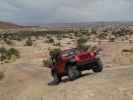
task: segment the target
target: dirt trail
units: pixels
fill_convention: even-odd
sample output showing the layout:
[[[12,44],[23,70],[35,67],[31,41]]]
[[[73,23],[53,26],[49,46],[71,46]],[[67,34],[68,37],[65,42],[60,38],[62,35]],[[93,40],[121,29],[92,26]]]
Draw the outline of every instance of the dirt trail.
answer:
[[[72,82],[68,81],[66,77],[61,84],[57,86],[48,86],[47,84],[52,78],[50,74],[50,70],[48,68],[42,67],[42,59],[48,56],[47,49],[41,47],[46,47],[44,46],[40,46],[41,50],[37,48],[33,47],[27,47],[23,48],[23,47],[18,50],[20,50],[22,55],[20,59],[15,62],[16,63],[2,65],[2,68],[6,68],[6,74],[4,79],[0,81],[0,100],[75,100],[107,100],[105,99],[112,100],[133,100],[133,67],[132,65],[128,66],[133,62],[130,62],[126,64],[128,59],[126,60],[122,58],[121,60],[122,60],[124,66],[116,65],[114,64],[113,59],[114,58],[119,54],[121,49],[120,48],[123,48],[123,45],[118,45],[105,43],[101,45],[101,49],[102,47],[104,52],[103,56],[103,60],[105,64],[104,71],[100,73],[96,74],[91,71],[86,71],[84,72],[82,77]],[[119,49],[117,50],[118,47]]]
[[[87,99],[96,100],[103,100],[108,98],[108,100],[133,100],[133,73],[133,67],[131,66],[125,66],[121,67],[115,66],[118,68],[105,68],[103,72],[98,74],[95,74],[90,71],[86,71],[81,78],[71,82],[66,79],[64,79],[62,83],[60,85],[56,86],[48,86],[47,84],[49,80],[51,80],[49,69],[41,67],[35,67],[38,65],[26,63],[22,63],[18,64],[14,64],[9,67],[12,67],[12,69],[7,69],[11,71],[8,73],[7,77],[0,82],[0,100],[74,100],[72,99],[81,100],[89,100]]]

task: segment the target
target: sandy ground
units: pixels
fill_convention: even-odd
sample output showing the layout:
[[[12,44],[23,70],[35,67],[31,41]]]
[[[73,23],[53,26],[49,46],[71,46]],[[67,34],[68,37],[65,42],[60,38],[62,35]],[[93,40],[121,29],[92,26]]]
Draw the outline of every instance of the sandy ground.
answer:
[[[80,79],[78,79],[72,82],[68,81],[66,77],[61,84],[57,86],[48,86],[47,84],[51,79],[51,77],[48,69],[46,68],[41,68],[43,67],[36,68],[36,65],[24,63],[22,64],[15,64],[9,67],[13,67],[8,74],[8,76],[0,82],[0,100],[74,100],[72,99],[81,100],[89,100],[87,99],[96,100],[104,100],[108,98],[108,100],[133,100],[133,67],[131,66],[114,66],[114,68],[105,68],[103,72],[101,73],[95,74],[90,71],[85,71]]]
[[[104,68],[103,72],[96,74],[91,71],[84,71],[82,77],[72,82],[68,81],[67,77],[63,79],[63,81],[60,85],[56,86],[49,86],[47,85],[48,83],[52,78],[50,74],[50,69],[43,67],[42,66],[42,59],[43,59],[48,56],[47,47],[42,44],[40,44],[36,47],[22,47],[17,46],[17,47],[21,52],[21,58],[15,62],[11,64],[7,64],[1,65],[0,64],[1,68],[5,70],[5,76],[0,82],[0,100],[75,100],[107,100],[105,99],[112,100],[133,100],[133,69],[132,56],[131,54],[122,56],[120,55],[121,51],[121,49],[130,47],[131,48],[133,46],[126,43],[113,43],[104,43],[99,46],[103,48],[104,53],[102,53],[102,58],[104,62]]]

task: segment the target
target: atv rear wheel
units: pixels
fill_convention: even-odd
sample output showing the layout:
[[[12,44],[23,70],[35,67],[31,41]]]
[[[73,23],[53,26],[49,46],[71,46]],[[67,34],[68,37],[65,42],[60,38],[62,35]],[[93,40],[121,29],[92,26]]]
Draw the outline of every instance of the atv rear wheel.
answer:
[[[74,80],[79,77],[80,77],[81,73],[77,68],[77,66],[69,66],[68,69],[68,76],[69,80],[73,81]]]
[[[56,84],[59,84],[61,81],[61,77],[57,72],[53,70],[52,73],[53,78],[53,82]]]
[[[99,58],[96,62],[96,66],[92,68],[93,72],[97,73],[102,71],[103,69],[103,65],[101,60]]]

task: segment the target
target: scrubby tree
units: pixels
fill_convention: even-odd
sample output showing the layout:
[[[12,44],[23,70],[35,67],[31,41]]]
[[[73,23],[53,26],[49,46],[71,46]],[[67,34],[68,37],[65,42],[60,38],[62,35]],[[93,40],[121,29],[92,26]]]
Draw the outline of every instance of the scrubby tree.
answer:
[[[18,58],[20,57],[20,54],[18,50],[13,48],[10,48],[8,51],[7,55],[9,60],[10,58],[11,60],[12,56],[16,56],[14,57]]]
[[[25,45],[28,46],[32,46],[33,44],[33,42],[30,37],[26,40]]]
[[[3,47],[1,47],[0,50],[0,60],[1,62],[5,60],[6,58],[7,60],[7,53],[8,53],[7,49],[6,49]]]
[[[0,80],[4,78],[4,71],[0,71]]]
[[[89,47],[90,46],[86,45],[87,39],[88,38],[82,37],[78,39],[77,42],[77,48],[81,51],[87,51]]]
[[[0,60],[1,62],[9,60],[11,60],[13,56],[16,58],[20,58],[20,54],[18,50],[13,48],[7,49],[3,47],[1,47],[0,50]]]

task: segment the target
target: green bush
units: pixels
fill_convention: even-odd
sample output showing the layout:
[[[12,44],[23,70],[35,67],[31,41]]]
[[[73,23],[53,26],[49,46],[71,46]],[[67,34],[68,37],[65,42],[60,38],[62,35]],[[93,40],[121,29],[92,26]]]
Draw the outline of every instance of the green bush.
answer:
[[[108,34],[106,33],[101,33],[97,35],[97,38],[102,40],[107,38]]]
[[[13,45],[13,42],[10,40],[6,39],[4,40],[7,45]]]
[[[110,42],[114,42],[115,40],[116,39],[112,37],[110,38],[109,39]]]
[[[61,45],[61,43],[59,42],[57,43],[55,43],[54,46],[56,46],[60,47]]]
[[[7,60],[11,60],[14,55],[15,59],[20,57],[20,54],[18,50],[13,48],[7,49],[3,47],[1,47],[0,50],[0,61],[2,62]]]
[[[45,67],[49,67],[52,63],[51,59],[47,60],[43,60],[43,66]]]
[[[7,53],[7,49],[3,47],[0,48],[0,53],[3,54],[3,53]]]
[[[31,38],[28,38],[26,42],[25,43],[26,46],[32,46],[33,44],[33,40],[32,42]]]
[[[6,49],[3,47],[1,47],[0,50],[0,61],[4,61],[7,57],[7,53],[8,53],[7,49]]]
[[[87,42],[87,38],[83,37],[82,37],[78,39],[77,42],[79,44],[83,44]]]
[[[79,44],[78,46],[77,44],[77,49],[79,49],[81,51],[87,51],[89,48],[89,46],[84,44]]]
[[[11,58],[13,55],[17,58],[21,57],[20,56],[20,55],[19,51],[13,48],[11,48],[8,50],[8,54],[7,52],[8,59],[12,59]]]
[[[61,49],[60,48],[56,48],[51,50],[50,49],[49,54],[52,58],[53,57],[57,56],[61,51]]]
[[[77,32],[73,34],[75,35],[73,36],[78,37],[82,37],[83,34],[79,32]]]
[[[0,71],[0,80],[4,78],[4,72],[2,71]]]
[[[47,38],[46,42],[49,43],[54,43],[54,39],[50,36],[49,35],[45,38]]]
[[[77,42],[77,47],[80,51],[84,51],[88,50],[89,46],[87,44],[86,46],[87,38],[83,37],[82,37],[78,39]]]
[[[54,43],[54,39],[53,38],[49,38],[48,41],[48,43]]]

